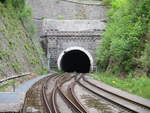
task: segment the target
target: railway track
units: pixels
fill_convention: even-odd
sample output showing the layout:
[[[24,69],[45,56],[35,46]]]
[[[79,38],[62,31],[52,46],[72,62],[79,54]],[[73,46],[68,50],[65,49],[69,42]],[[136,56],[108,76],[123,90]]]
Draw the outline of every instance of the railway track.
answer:
[[[109,101],[113,102],[115,104],[119,105],[119,106],[124,108],[128,110],[127,111],[138,113],[150,113],[150,105],[149,107],[150,103],[149,104],[149,105],[148,105],[144,103],[143,104],[138,102],[135,100],[134,100],[124,97],[124,95],[117,95],[117,94],[110,91],[106,89],[105,88],[98,85],[96,85],[88,80],[86,79],[84,75],[82,75],[77,81],[79,85],[83,87],[94,94],[96,94],[96,95],[104,98]]]
[[[66,92],[63,92],[61,88],[62,84],[63,84],[68,81],[72,78],[74,77],[67,75],[69,74],[66,74],[62,75],[58,75],[54,76],[54,78],[56,80],[54,80],[51,78],[47,80],[47,81],[43,86],[42,90],[43,98],[47,111],[47,113],[60,113],[62,112],[63,108],[57,106],[62,106],[57,100],[59,99],[59,102],[61,99],[61,104],[63,103],[64,106],[65,104],[65,109],[66,107],[65,111],[63,111],[65,113],[69,111],[69,112],[76,113],[83,113],[82,110],[79,109],[74,102],[64,93]],[[47,91],[45,90],[49,90],[47,86],[49,85],[47,84],[51,79],[54,81],[52,82],[54,82],[53,86],[54,85],[52,90],[50,91],[52,92],[46,93]],[[49,98],[50,97],[52,98]]]
[[[46,79],[46,80],[42,85],[41,92],[41,96],[44,103],[43,105],[44,113],[122,113],[150,113],[150,106],[136,102],[136,101],[128,99],[122,96],[115,94],[114,93],[107,90],[105,88],[95,84],[86,78],[86,74],[69,73],[65,73],[61,75],[55,74]],[[84,100],[86,99],[81,97],[85,95],[89,98],[95,99],[97,103],[94,106],[90,103],[93,106],[89,106],[87,100]],[[102,101],[100,105],[98,105],[98,101]]]

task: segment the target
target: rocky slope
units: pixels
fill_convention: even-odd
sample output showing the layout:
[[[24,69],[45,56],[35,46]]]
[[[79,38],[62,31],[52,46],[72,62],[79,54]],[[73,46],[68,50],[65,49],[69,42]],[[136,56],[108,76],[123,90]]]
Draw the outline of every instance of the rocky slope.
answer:
[[[22,72],[35,72],[40,73],[40,70],[41,72],[43,66],[39,57],[39,53],[43,54],[42,53],[42,50],[39,48],[35,48],[35,44],[33,42],[32,38],[34,33],[34,29],[30,18],[30,8],[24,7],[19,10],[19,7],[17,7],[18,4],[15,4],[16,6],[13,6],[13,2],[11,0],[7,3],[1,3],[0,1],[0,78],[7,77],[5,76],[10,76],[13,74],[19,73]]]

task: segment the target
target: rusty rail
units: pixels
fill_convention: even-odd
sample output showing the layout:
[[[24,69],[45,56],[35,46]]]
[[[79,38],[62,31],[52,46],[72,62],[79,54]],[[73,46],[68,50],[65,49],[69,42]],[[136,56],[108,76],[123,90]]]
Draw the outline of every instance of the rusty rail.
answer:
[[[135,102],[134,100],[130,100],[126,98],[124,98],[123,94],[122,96],[115,94],[110,91],[109,91],[104,88],[100,87],[89,81],[85,79],[84,75],[82,76],[77,80],[78,84],[94,94],[95,94],[100,97],[102,97],[107,100],[113,103],[129,110],[129,111],[136,112],[149,113],[150,109],[150,107],[148,106],[143,105],[145,104]],[[112,96],[111,97],[110,99],[108,95],[103,95],[102,92],[104,92]],[[126,105],[122,104],[122,102],[123,101],[124,101],[128,102],[129,105]],[[119,99],[123,100],[121,101],[120,101],[121,102],[115,100]],[[81,78],[82,80],[84,82],[81,82]],[[96,90],[93,89],[97,88],[96,89]],[[114,99],[111,98],[114,97]],[[131,107],[134,106],[136,107]],[[89,87],[90,86],[92,87]]]
[[[65,95],[61,88],[62,84],[66,83],[67,81],[72,80],[70,79],[76,76],[71,77],[67,77],[65,76],[66,74],[62,75],[55,75],[59,77],[56,78],[55,85],[53,88],[52,92],[50,94],[46,94],[46,90],[48,90],[46,86],[48,85],[47,82],[52,79],[50,78],[49,78],[42,88],[42,94],[44,101],[45,106],[48,112],[53,113],[51,112],[55,113],[59,113],[60,112],[58,108],[58,104],[57,106],[58,103],[56,101],[56,97],[57,99],[56,94],[58,93],[60,94],[62,99],[63,99],[65,103],[69,104],[73,109],[73,110],[77,112],[78,113],[86,113],[82,111],[84,110],[82,110],[77,106],[78,102],[75,103],[75,102]],[[49,101],[48,98],[46,97],[51,96],[51,98]]]

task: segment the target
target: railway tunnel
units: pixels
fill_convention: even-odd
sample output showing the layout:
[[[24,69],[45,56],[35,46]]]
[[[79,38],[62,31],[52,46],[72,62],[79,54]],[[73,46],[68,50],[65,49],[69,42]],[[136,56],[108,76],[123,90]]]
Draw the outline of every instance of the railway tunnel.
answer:
[[[71,72],[86,73],[90,72],[92,69],[93,60],[92,57],[89,52],[83,49],[84,48],[75,47],[73,48],[71,48],[62,52],[59,57],[58,60],[58,67],[59,69],[64,71],[65,72]]]

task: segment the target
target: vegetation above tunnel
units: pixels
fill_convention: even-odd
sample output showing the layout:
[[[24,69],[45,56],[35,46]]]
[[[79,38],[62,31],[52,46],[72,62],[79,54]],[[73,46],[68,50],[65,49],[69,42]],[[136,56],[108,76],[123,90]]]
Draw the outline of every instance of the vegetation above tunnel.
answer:
[[[105,31],[103,37],[102,42],[97,50],[97,58],[98,70],[102,72],[106,72],[105,71],[117,74],[123,76],[128,75],[126,74],[132,73],[132,75],[146,75],[150,76],[150,6],[150,1],[148,0],[102,0],[111,7],[108,13],[108,23]]]

